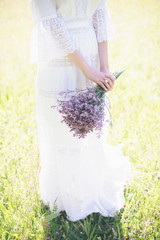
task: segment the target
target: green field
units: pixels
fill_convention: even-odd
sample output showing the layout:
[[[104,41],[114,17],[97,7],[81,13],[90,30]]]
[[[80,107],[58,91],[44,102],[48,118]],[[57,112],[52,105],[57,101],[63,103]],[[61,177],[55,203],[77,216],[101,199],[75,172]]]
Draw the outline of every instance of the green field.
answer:
[[[126,206],[113,218],[106,218],[97,213],[92,214],[86,218],[75,223],[68,221],[64,212],[59,216],[51,221],[48,226],[44,216],[51,214],[47,207],[42,205],[39,194],[38,178],[39,170],[39,162],[35,100],[35,89],[36,65],[29,65],[29,44],[33,23],[29,3],[25,0],[0,0],[0,7],[0,133],[0,154],[1,158],[0,167],[0,240],[18,239],[23,240],[57,239],[74,240],[97,240],[128,239],[160,240],[160,112],[160,73],[159,69],[160,59],[160,0],[149,0],[107,1],[116,31],[116,41],[109,42],[109,54],[110,70],[125,69],[124,73],[117,81],[113,91],[109,93],[112,107],[113,128],[110,128],[108,141],[114,145],[125,142],[124,154],[130,156],[133,169],[134,177],[131,183],[125,190]]]

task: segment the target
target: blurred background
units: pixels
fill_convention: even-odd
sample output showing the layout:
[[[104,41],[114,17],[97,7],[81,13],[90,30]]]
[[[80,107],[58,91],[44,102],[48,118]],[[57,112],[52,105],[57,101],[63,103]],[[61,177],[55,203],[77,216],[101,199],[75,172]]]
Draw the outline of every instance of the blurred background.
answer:
[[[112,105],[113,128],[110,128],[108,141],[113,144],[125,142],[124,153],[130,156],[135,176],[130,188],[126,193],[127,206],[117,223],[114,218],[108,228],[108,238],[103,237],[98,239],[118,239],[122,237],[138,239],[160,239],[160,198],[159,194],[160,184],[160,108],[160,73],[159,69],[160,59],[160,0],[108,0],[108,6],[116,34],[116,40],[109,42],[109,56],[110,70],[126,69],[115,85],[114,91],[110,92],[110,98]],[[36,116],[35,99],[35,92],[36,64],[29,64],[29,52],[31,32],[33,27],[33,22],[30,7],[27,0],[0,0],[0,115],[0,153],[1,157],[0,172],[0,239],[43,239],[45,232],[40,216],[46,212],[41,210],[41,204],[39,200],[38,185],[39,159],[38,150]],[[72,239],[65,229],[63,239]],[[144,204],[136,205],[139,198]],[[61,219],[61,223],[64,227],[67,222]],[[135,205],[138,210],[133,210]],[[85,240],[85,231],[83,231]]]

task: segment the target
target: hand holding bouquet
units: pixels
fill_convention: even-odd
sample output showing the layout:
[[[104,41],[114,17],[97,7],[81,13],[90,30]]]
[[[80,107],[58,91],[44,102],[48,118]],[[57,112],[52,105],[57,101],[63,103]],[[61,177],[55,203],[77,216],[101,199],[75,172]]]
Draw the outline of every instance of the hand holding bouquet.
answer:
[[[99,85],[98,85],[94,87],[87,87],[87,89],[83,90],[76,90],[74,95],[70,96],[68,100],[67,97],[70,95],[68,94],[74,92],[70,90],[63,92],[58,93],[66,99],[67,100],[61,100],[57,99],[58,105],[59,106],[52,105],[51,108],[55,108],[55,106],[61,115],[62,113],[63,120],[61,121],[66,123],[70,129],[70,131],[74,132],[73,136],[77,136],[79,138],[84,138],[86,135],[94,130],[98,131],[97,136],[99,138],[102,132],[101,131],[104,122],[106,111],[105,113],[106,108],[109,113],[110,118],[105,121],[109,122],[111,126],[112,124],[111,115],[109,110],[111,107],[110,102],[108,98],[105,93],[106,93],[106,90]],[[115,79],[116,79],[122,74],[124,70],[122,70],[122,71],[114,73]]]
[[[108,70],[110,69],[101,68],[99,72],[97,69],[96,69],[92,67],[88,67],[90,68],[86,68],[83,72],[86,77],[98,85],[99,85],[107,92],[113,89],[113,88],[115,82],[115,78],[113,74]]]

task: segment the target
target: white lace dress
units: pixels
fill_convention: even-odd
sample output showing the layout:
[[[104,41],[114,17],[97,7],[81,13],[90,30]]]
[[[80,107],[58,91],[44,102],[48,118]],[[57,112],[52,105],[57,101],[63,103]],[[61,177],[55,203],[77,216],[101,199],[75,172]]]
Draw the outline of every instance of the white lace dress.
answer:
[[[99,69],[98,42],[115,39],[115,33],[106,4],[106,0],[67,0],[63,1],[47,0],[31,0],[30,3],[34,21],[34,26],[31,39],[31,46],[30,63],[38,63],[38,67],[35,84],[36,90],[36,103],[38,134],[40,159],[41,169],[39,175],[39,180],[40,196],[45,205],[49,204],[51,211],[55,202],[58,207],[57,212],[66,211],[67,218],[72,221],[76,221],[84,218],[88,215],[94,212],[98,212],[104,216],[115,216],[116,212],[120,210],[125,202],[124,193],[124,186],[127,182],[131,173],[131,164],[128,156],[124,156],[121,145],[114,146],[106,144],[108,124],[104,125],[105,134],[101,138],[97,138],[95,132],[90,133],[86,138],[80,139],[73,137],[73,133],[69,132],[69,128],[63,123],[60,115],[56,109],[51,108],[52,105],[57,103],[58,93],[67,89],[73,90],[78,89],[84,89],[88,86],[93,86],[93,82],[85,77],[81,70],[72,62],[67,58],[67,54],[73,52],[77,48],[92,67]]]

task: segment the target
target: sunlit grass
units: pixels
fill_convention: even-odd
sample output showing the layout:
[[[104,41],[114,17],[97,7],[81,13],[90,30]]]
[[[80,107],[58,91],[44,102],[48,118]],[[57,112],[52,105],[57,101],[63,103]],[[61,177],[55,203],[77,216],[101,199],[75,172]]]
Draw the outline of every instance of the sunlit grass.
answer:
[[[115,218],[105,218],[97,213],[93,213],[85,219],[74,223],[66,220],[66,216],[64,212],[50,223],[48,229],[44,217],[50,213],[47,207],[42,206],[39,196],[38,176],[39,172],[39,161],[35,107],[35,89],[36,65],[29,65],[28,61],[29,55],[29,42],[33,24],[30,9],[27,1],[16,0],[12,1],[6,0],[0,0],[0,44],[1,48],[0,61],[0,152],[1,159],[0,172],[0,239],[6,240],[13,239],[48,239],[81,239],[85,240],[122,239],[143,239],[147,240],[154,239],[160,240],[160,163],[159,159],[160,153],[160,143],[159,139],[160,127],[160,76],[159,72],[160,54],[160,23],[159,18],[160,4],[158,0],[107,1],[116,31],[116,40],[109,43],[110,70],[126,69],[115,85],[114,91],[110,92],[110,98],[112,105],[113,128],[110,128],[108,139],[111,144],[125,143],[124,151],[125,155],[129,155],[133,166],[134,178],[130,185],[125,190],[126,205]],[[57,230],[60,235],[55,235]]]

